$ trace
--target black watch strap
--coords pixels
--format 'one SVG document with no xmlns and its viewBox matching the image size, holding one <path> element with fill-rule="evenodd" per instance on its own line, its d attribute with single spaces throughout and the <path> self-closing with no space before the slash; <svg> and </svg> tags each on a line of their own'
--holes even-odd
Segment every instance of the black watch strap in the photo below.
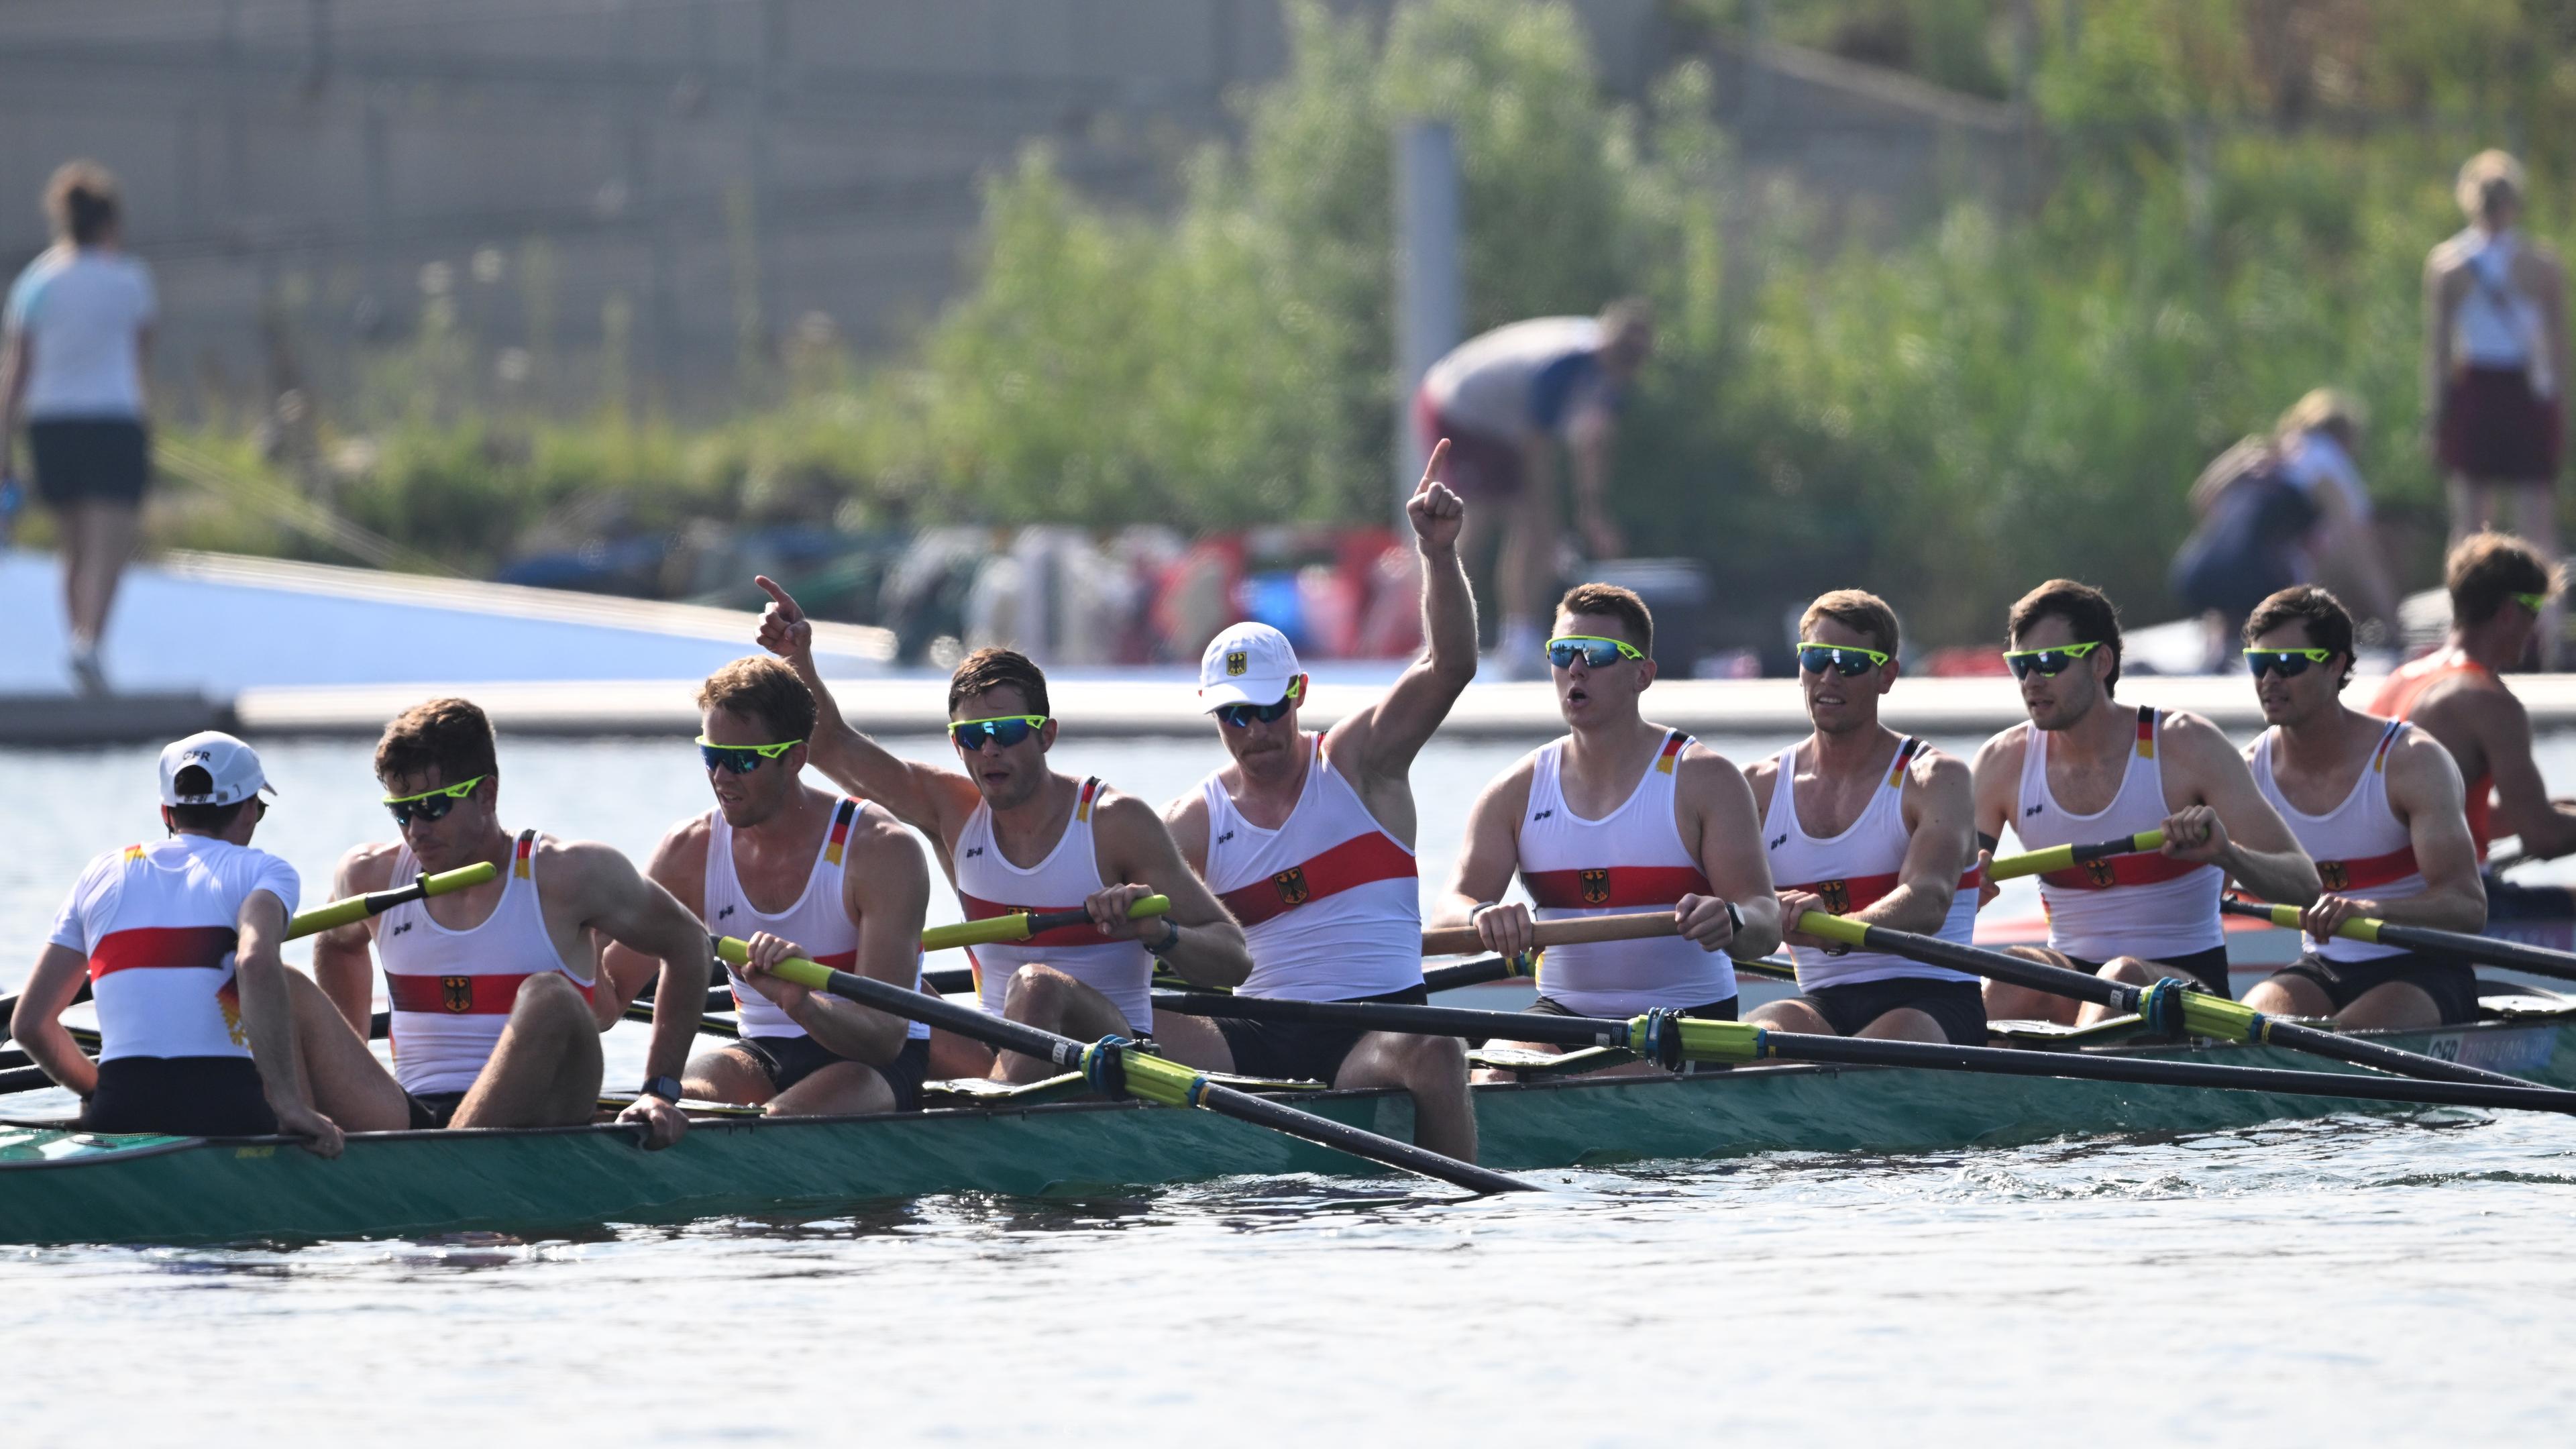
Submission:
<svg viewBox="0 0 2576 1449">
<path fill-rule="evenodd" d="M 1164 956 L 1179 944 L 1181 934 L 1179 926 L 1167 916 L 1161 918 L 1165 931 L 1160 940 L 1145 942 L 1145 946 L 1149 953 L 1157 957 Z"/>
<path fill-rule="evenodd" d="M 639 1095 L 655 1096 L 676 1104 L 684 1094 L 681 1079 L 668 1075 L 649 1077 L 642 1086 Z"/>
</svg>

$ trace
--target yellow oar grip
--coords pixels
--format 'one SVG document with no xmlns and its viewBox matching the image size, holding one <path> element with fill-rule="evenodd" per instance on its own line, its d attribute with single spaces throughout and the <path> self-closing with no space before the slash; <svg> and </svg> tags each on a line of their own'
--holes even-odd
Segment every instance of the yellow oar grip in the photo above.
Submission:
<svg viewBox="0 0 2576 1449">
<path fill-rule="evenodd" d="M 403 900 L 438 895 L 494 880 L 498 868 L 487 860 L 452 871 L 418 878 L 416 896 L 407 888 L 365 894 L 331 902 L 293 917 L 288 925 L 287 939 L 299 938 L 334 929 L 364 919 Z"/>
<path fill-rule="evenodd" d="M 815 990 L 827 990 L 831 969 L 809 959 L 792 957 L 781 960 L 771 972 L 780 979 Z M 717 956 L 727 964 L 737 967 L 747 964 L 749 955 L 747 943 L 739 938 L 721 937 L 715 942 Z"/>
<path fill-rule="evenodd" d="M 2335 934 L 2341 937 L 2363 942 L 2377 944 L 2380 939 L 2380 928 L 2385 923 L 2373 918 L 2352 918 L 2339 925 Z M 2299 907 L 2275 904 L 2269 907 L 2269 921 L 2277 928 L 2293 930 L 2301 929 L 2301 912 Z"/>
<path fill-rule="evenodd" d="M 975 945 L 1021 941 L 1033 934 L 1030 913 L 1018 912 L 1001 916 L 931 928 L 922 934 L 923 951 L 935 951 Z M 1169 913 L 1170 903 L 1166 896 L 1157 894 L 1142 898 L 1129 907 L 1129 919 L 1140 920 Z"/>
<path fill-rule="evenodd" d="M 1794 929 L 1824 939 L 1851 946 L 1864 946 L 1868 927 L 1865 923 L 1846 917 L 1811 910 L 1802 914 Z"/>
<path fill-rule="evenodd" d="M 2033 852 L 1994 859 L 1988 865 L 1986 875 L 1988 880 L 2003 880 L 2069 869 L 2077 864 L 2079 847 L 2071 843 Z M 2125 849 L 2112 853 L 2144 853 L 2160 849 L 2164 841 L 2163 830 L 2157 829 L 2134 834 L 2125 844 Z"/>
</svg>

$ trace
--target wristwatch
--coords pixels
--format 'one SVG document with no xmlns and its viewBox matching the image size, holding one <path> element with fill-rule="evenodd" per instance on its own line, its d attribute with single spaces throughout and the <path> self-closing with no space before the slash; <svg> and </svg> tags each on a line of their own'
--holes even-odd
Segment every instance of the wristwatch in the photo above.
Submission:
<svg viewBox="0 0 2576 1449">
<path fill-rule="evenodd" d="M 1180 927 L 1166 916 L 1162 922 L 1165 928 L 1165 934 L 1161 940 L 1142 943 L 1151 954 L 1159 958 L 1167 954 L 1179 944 L 1181 937 Z"/>
<path fill-rule="evenodd" d="M 681 1079 L 667 1075 L 649 1077 L 642 1085 L 639 1095 L 658 1097 L 675 1105 L 684 1094 Z"/>
</svg>

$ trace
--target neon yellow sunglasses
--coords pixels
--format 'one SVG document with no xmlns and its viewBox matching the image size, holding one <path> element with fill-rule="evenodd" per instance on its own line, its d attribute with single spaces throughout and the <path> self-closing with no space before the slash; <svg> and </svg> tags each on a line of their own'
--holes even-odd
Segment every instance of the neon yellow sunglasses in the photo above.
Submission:
<svg viewBox="0 0 2576 1449">
<path fill-rule="evenodd" d="M 1050 717 L 1043 715 L 1018 715 L 954 722 L 947 728 L 958 749 L 969 752 L 980 750 L 989 738 L 1005 749 L 1020 744 L 1047 723 Z"/>
<path fill-rule="evenodd" d="M 1603 668 L 1623 659 L 1639 660 L 1645 657 L 1641 651 L 1623 641 L 1597 636 L 1557 636 L 1546 641 L 1546 653 L 1551 663 L 1559 668 L 1570 667 L 1579 657 L 1591 668 Z"/>
<path fill-rule="evenodd" d="M 2084 658 L 2100 646 L 2101 641 L 2091 641 L 2064 646 L 2004 651 L 2003 657 L 2014 678 L 2021 679 L 2035 671 L 2043 677 L 2054 677 L 2075 661 Z"/>
<path fill-rule="evenodd" d="M 415 818 L 430 821 L 440 820 L 453 809 L 456 802 L 466 797 L 477 784 L 491 776 L 486 774 L 412 795 L 400 797 L 386 797 L 380 802 L 386 806 L 399 827 L 406 826 Z"/>
<path fill-rule="evenodd" d="M 721 768 L 738 775 L 747 774 L 757 770 L 764 761 L 774 761 L 806 741 L 796 740 L 760 745 L 719 745 L 702 736 L 695 739 L 705 767 L 709 772 Z"/>
<path fill-rule="evenodd" d="M 2302 674 L 2312 665 L 2323 664 L 2333 657 L 2334 651 L 2325 648 L 2309 647 L 2305 648 L 2247 648 L 2242 651 L 2250 674 L 2258 678 L 2268 670 L 2289 678 Z"/>
<path fill-rule="evenodd" d="M 2550 596 L 2545 593 L 2532 593 L 2516 592 L 2512 596 L 2517 603 L 2536 616 L 2544 610 Z"/>
</svg>

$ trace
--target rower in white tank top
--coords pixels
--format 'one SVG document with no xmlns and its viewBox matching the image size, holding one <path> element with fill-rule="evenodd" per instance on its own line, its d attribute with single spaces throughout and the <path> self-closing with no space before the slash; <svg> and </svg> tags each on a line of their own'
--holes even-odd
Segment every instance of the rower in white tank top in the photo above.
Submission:
<svg viewBox="0 0 2576 1449">
<path fill-rule="evenodd" d="M 995 842 L 990 806 L 980 800 L 960 831 L 953 850 L 954 883 L 967 919 L 974 920 L 1020 912 L 1080 910 L 1088 897 L 1108 886 L 1098 867 L 1091 813 L 1101 785 L 1095 776 L 1084 780 L 1073 813 L 1056 845 L 1042 861 L 1026 870 L 1009 863 Z M 1137 1032 L 1150 1032 L 1152 957 L 1138 941 L 1105 941 L 1092 924 L 1086 921 L 1041 932 L 1019 943 L 979 945 L 969 950 L 983 1007 L 997 1016 L 1003 1013 L 1008 983 L 1021 965 L 1042 963 L 1084 982 L 1108 997 Z"/>
<path fill-rule="evenodd" d="M 1832 914 L 1845 914 L 1864 909 L 1897 889 L 1912 837 L 1903 816 L 1903 795 L 1908 765 L 1922 745 L 1912 736 L 1901 741 L 1890 771 L 1854 823 L 1837 836 L 1820 840 L 1803 831 L 1794 797 L 1797 745 L 1778 755 L 1774 788 L 1764 816 L 1763 831 L 1777 892 L 1801 891 L 1819 897 Z M 1838 954 L 1793 945 L 1800 988 L 1809 989 L 1901 978 L 1972 982 L 1981 978 L 1884 953 L 1856 949 Z M 1962 879 L 1937 938 L 1972 945 L 1979 894 L 1973 867 Z"/>
<path fill-rule="evenodd" d="M 762 930 L 805 947 L 813 960 L 835 970 L 853 969 L 859 943 L 859 927 L 850 917 L 844 901 L 844 851 L 862 802 L 847 796 L 838 802 L 802 894 L 786 911 L 772 915 L 754 908 L 740 885 L 733 858 L 733 831 L 720 810 L 710 812 L 711 830 L 702 897 L 707 927 L 716 934 L 746 939 Z M 731 966 L 726 967 L 744 1038 L 800 1037 L 809 1034 L 782 1009 L 749 985 Z M 912 1021 L 906 1035 L 917 1040 L 929 1036 L 927 1023 Z M 914 990 L 922 989 L 917 968 Z"/>
<path fill-rule="evenodd" d="M 200 835 L 185 835 L 102 854 L 91 862 L 57 917 L 50 941 L 86 956 L 101 1038 L 97 1060 L 250 1056 L 240 1022 L 235 956 L 239 910 L 252 892 L 265 889 L 278 896 L 290 917 L 298 905 L 299 879 L 290 865 L 267 852 Z"/>
<path fill-rule="evenodd" d="M 589 1000 L 594 979 L 563 962 L 544 920 L 532 864 L 538 831 L 527 830 L 518 835 L 501 897 L 486 920 L 469 930 L 451 930 L 430 917 L 424 901 L 407 902 L 385 911 L 376 930 L 376 949 L 387 979 L 396 1081 L 414 1095 L 469 1091 L 492 1055 L 526 978 L 550 972 L 563 974 Z M 408 884 L 420 871 L 408 846 L 398 849 L 389 878 L 393 887 Z"/>
<path fill-rule="evenodd" d="M 2098 963 L 2123 955 L 2162 960 L 2220 948 L 2225 944 L 2219 909 L 2225 874 L 2215 866 L 2183 862 L 2158 853 L 2135 852 L 2040 875 L 2039 889 L 2049 920 L 2049 947 L 2074 958 Z M 2137 711 L 2135 744 L 2115 798 L 2100 812 L 2076 816 L 2056 802 L 2047 784 L 2048 731 L 2029 728 L 2013 830 L 2026 851 L 2068 844 L 2093 844 L 2161 828 L 2169 814 L 2156 755 L 2161 712 L 2142 705 Z"/>
<path fill-rule="evenodd" d="M 1560 769 L 1566 739 L 1555 740 L 1536 755 L 1528 809 L 1518 828 L 1517 860 L 1538 921 L 1671 909 L 1684 894 L 1713 894 L 1699 863 L 1681 837 L 1676 810 L 1677 765 L 1692 738 L 1673 729 L 1626 801 L 1604 819 L 1592 820 L 1575 815 L 1563 796 Z M 1649 1009 L 1715 1006 L 1738 995 L 1732 959 L 1682 937 L 1550 946 L 1542 958 L 1539 993 L 1578 1015 L 1626 1016 Z"/>
<path fill-rule="evenodd" d="M 2429 888 L 2413 852 L 2411 832 L 2388 803 L 2386 761 L 2393 746 L 2411 726 L 2401 720 L 2388 721 L 2367 765 L 2347 797 L 2326 815 L 2310 815 L 2296 809 L 2279 789 L 2273 773 L 2272 752 L 2279 728 L 2268 729 L 2257 741 L 2252 758 L 2252 772 L 2259 789 L 2289 825 L 2300 845 L 2316 862 L 2325 891 L 2341 894 L 2365 891 L 2372 900 L 2392 901 L 2422 894 Z M 2403 954 L 2402 948 L 2335 937 L 2323 944 L 2307 943 L 2311 952 L 2328 960 L 2354 962 Z"/>
<path fill-rule="evenodd" d="M 1326 756 L 1321 733 L 1315 733 L 1305 785 L 1288 819 L 1275 832 L 1255 826 L 1241 814 L 1215 772 L 1201 785 L 1210 823 L 1205 880 L 1244 928 L 1255 964 L 1239 995 L 1338 1002 L 1397 993 L 1422 986 L 1419 883 L 1415 853 L 1386 832 Z"/>
</svg>

